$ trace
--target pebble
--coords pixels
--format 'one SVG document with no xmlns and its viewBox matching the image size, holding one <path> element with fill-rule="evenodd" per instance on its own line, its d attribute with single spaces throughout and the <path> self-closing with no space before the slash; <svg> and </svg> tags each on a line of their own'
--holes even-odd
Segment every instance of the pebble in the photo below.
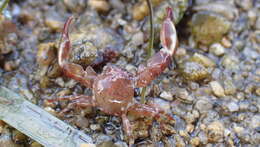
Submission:
<svg viewBox="0 0 260 147">
<path fill-rule="evenodd" d="M 60 77 L 55 79 L 55 83 L 59 85 L 60 87 L 64 87 L 65 85 L 65 84 L 64 80 Z"/>
<path fill-rule="evenodd" d="M 242 51 L 244 48 L 245 44 L 243 40 L 239 39 L 235 39 L 233 42 L 233 48 L 239 50 L 237 51 Z"/>
<path fill-rule="evenodd" d="M 208 125 L 206 131 L 207 129 L 207 132 L 208 138 L 210 142 L 221 142 L 223 141 L 224 133 L 224 129 L 225 129 L 223 125 L 220 121 L 215 121 L 213 122 Z"/>
<path fill-rule="evenodd" d="M 45 20 L 45 22 L 44 22 L 46 26 L 50 28 L 53 32 L 60 32 L 62 30 L 63 22 L 57 19 L 49 17 L 48 16 Z"/>
<path fill-rule="evenodd" d="M 80 1 L 68 0 L 63 0 L 63 2 L 67 9 L 68 9 L 73 12 L 78 13 L 79 13 L 85 10 L 86 5 L 87 5 L 85 1 L 79 0 Z"/>
<path fill-rule="evenodd" d="M 236 95 L 236 99 L 241 100 L 245 99 L 245 94 L 242 92 L 238 92 Z"/>
<path fill-rule="evenodd" d="M 176 141 L 176 145 L 175 143 L 176 147 L 185 147 L 185 143 L 183 139 L 178 135 L 175 135 L 174 138 Z"/>
<path fill-rule="evenodd" d="M 176 56 L 181 57 L 185 56 L 187 53 L 186 49 L 181 47 L 178 47 L 175 54 Z"/>
<path fill-rule="evenodd" d="M 156 125 L 152 127 L 150 131 L 151 136 L 151 140 L 154 142 L 158 142 L 161 138 L 163 136 L 162 132 L 159 127 L 159 125 Z"/>
<path fill-rule="evenodd" d="M 232 44 L 230 40 L 225 37 L 223 37 L 221 41 L 221 44 L 226 48 L 231 48 L 232 46 Z"/>
<path fill-rule="evenodd" d="M 231 25 L 231 23 L 224 17 L 216 13 L 208 11 L 201 11 L 199 12 L 194 14 L 192 18 L 191 25 L 192 34 L 194 37 L 195 41 L 206 45 L 209 45 L 215 42 L 217 42 L 221 40 L 223 35 L 227 33 L 228 32 Z M 217 26 L 219 27 L 214 27 Z"/>
<path fill-rule="evenodd" d="M 232 26 L 232 30 L 235 32 L 239 33 L 243 31 L 244 30 L 248 29 L 249 23 L 248 25 L 248 20 L 247 15 L 246 15 L 242 13 L 243 14 L 239 15 L 239 17 L 233 22 Z"/>
<path fill-rule="evenodd" d="M 17 67 L 17 66 L 14 61 L 8 61 L 4 63 L 4 70 L 8 72 L 15 70 Z"/>
<path fill-rule="evenodd" d="M 191 124 L 187 124 L 186 129 L 186 130 L 188 133 L 192 133 L 194 129 L 194 125 Z"/>
<path fill-rule="evenodd" d="M 197 118 L 193 113 L 189 112 L 188 112 L 184 115 L 186 116 L 182 116 L 184 117 L 186 123 L 190 124 L 195 122 Z M 187 126 L 186 125 L 186 127 L 187 127 Z"/>
<path fill-rule="evenodd" d="M 149 104 L 151 104 L 149 103 L 154 104 L 165 111 L 165 112 L 170 113 L 171 113 L 171 109 L 170 102 L 166 100 L 158 98 L 150 98 L 147 103 Z"/>
<path fill-rule="evenodd" d="M 96 139 L 96 145 L 99 147 L 108 147 L 113 146 L 114 142 L 113 144 L 112 137 L 102 134 L 101 134 L 97 136 Z"/>
<path fill-rule="evenodd" d="M 252 50 L 252 48 L 250 47 L 245 47 L 242 53 L 243 53 L 245 57 L 250 58 L 255 60 L 259 57 L 259 53 L 256 51 Z"/>
<path fill-rule="evenodd" d="M 206 134 L 206 132 L 205 134 L 202 130 L 198 135 L 199 139 L 202 144 L 207 144 L 208 142 L 208 138 Z"/>
<path fill-rule="evenodd" d="M 193 102 L 194 98 L 193 96 L 189 95 L 188 91 L 187 90 L 183 88 L 180 88 L 176 90 L 176 95 L 175 93 L 176 97 L 177 98 L 181 101 L 185 103 L 191 104 Z"/>
<path fill-rule="evenodd" d="M 109 1 L 112 7 L 121 11 L 124 11 L 125 5 L 124 7 L 124 3 L 120 0 L 111 0 Z"/>
<path fill-rule="evenodd" d="M 122 141 L 118 141 L 116 142 L 115 142 L 114 146 L 117 147 L 128 147 L 127 143 Z"/>
<path fill-rule="evenodd" d="M 244 130 L 244 128 L 239 126 L 235 125 L 233 129 L 235 133 L 236 132 L 237 134 L 241 134 Z"/>
<path fill-rule="evenodd" d="M 92 124 L 90 125 L 90 129 L 91 129 L 95 131 L 100 131 L 101 129 L 101 128 L 100 124 Z"/>
<path fill-rule="evenodd" d="M 224 80 L 224 90 L 226 95 L 232 95 L 236 93 L 236 87 L 232 81 L 230 80 Z"/>
<path fill-rule="evenodd" d="M 247 14 L 248 14 L 248 16 L 250 23 L 251 26 L 254 27 L 256 22 L 257 16 L 257 12 L 256 11 L 258 10 L 253 9 L 251 10 L 249 10 Z"/>
<path fill-rule="evenodd" d="M 235 102 L 231 102 L 227 104 L 227 107 L 230 112 L 235 112 L 239 110 L 239 105 Z"/>
<path fill-rule="evenodd" d="M 132 12 L 133 18 L 136 20 L 142 20 L 149 12 L 149 10 L 147 4 L 143 1 L 144 2 L 139 2 L 139 3 L 134 5 Z"/>
<path fill-rule="evenodd" d="M 89 2 L 88 0 L 88 5 L 92 8 L 93 8 L 99 12 L 107 12 L 110 8 L 110 6 L 108 2 L 106 1 L 108 0 L 90 0 Z"/>
<path fill-rule="evenodd" d="M 38 63 L 40 67 L 47 66 L 49 66 L 51 63 L 55 58 L 55 50 L 56 52 L 55 48 L 54 43 L 42 43 L 38 45 L 37 59 L 37 63 Z"/>
<path fill-rule="evenodd" d="M 212 81 L 208 84 L 210 84 L 213 94 L 217 96 L 218 97 L 224 97 L 225 95 L 224 90 L 221 84 L 217 81 Z"/>
<path fill-rule="evenodd" d="M 136 66 L 135 66 L 131 64 L 127 64 L 125 68 L 128 72 L 133 73 L 133 74 L 136 73 L 137 69 Z"/>
<path fill-rule="evenodd" d="M 211 45 L 209 51 L 210 52 L 215 55 L 217 56 L 221 56 L 224 55 L 225 51 L 225 49 L 222 45 L 218 43 L 215 43 Z"/>
<path fill-rule="evenodd" d="M 173 95 L 169 92 L 163 91 L 160 95 L 160 97 L 166 100 L 172 101 L 173 99 Z"/>
<path fill-rule="evenodd" d="M 143 32 L 140 31 L 136 33 L 132 36 L 132 38 L 131 42 L 136 46 L 142 45 L 144 42 L 144 36 Z"/>
<path fill-rule="evenodd" d="M 240 101 L 239 104 L 239 110 L 242 111 L 247 111 L 249 107 L 250 104 L 251 103 L 246 100 L 242 100 L 244 101 Z"/>
<path fill-rule="evenodd" d="M 199 110 L 200 113 L 206 113 L 211 109 L 212 109 L 213 106 L 207 98 L 202 98 L 204 99 L 200 99 L 196 102 L 195 107 L 198 111 Z"/>
<path fill-rule="evenodd" d="M 213 1 L 209 2 L 206 2 L 210 0 L 208 0 L 200 0 L 203 1 L 203 4 L 198 5 L 192 8 L 197 11 L 210 11 L 214 12 L 223 16 L 229 20 L 234 20 L 237 15 L 238 15 L 238 11 L 235 6 L 226 2 L 222 2 L 218 1 L 214 2 Z"/>
<path fill-rule="evenodd" d="M 206 68 L 206 67 L 201 64 L 194 62 L 187 61 L 189 62 L 182 63 L 179 67 L 182 74 L 181 74 L 184 78 L 185 79 L 189 81 L 189 80 L 192 81 L 200 81 L 205 79 L 210 78 L 210 70 Z"/>
<path fill-rule="evenodd" d="M 256 106 L 253 104 L 250 105 L 248 110 L 253 113 L 256 113 L 258 110 L 257 106 Z"/>
<path fill-rule="evenodd" d="M 213 61 L 209 58 L 208 57 L 198 53 L 195 53 L 190 59 L 190 61 L 193 61 L 203 65 L 206 67 L 215 67 L 215 65 L 216 65 L 214 61 Z"/>
<path fill-rule="evenodd" d="M 71 55 L 71 62 L 76 63 L 82 65 L 89 65 L 94 62 L 94 61 L 98 56 L 98 50 L 96 46 L 91 42 L 78 43 L 78 41 L 75 41 L 75 44 L 72 44 L 74 49 L 72 50 Z"/>
<path fill-rule="evenodd" d="M 185 138 L 189 138 L 189 135 L 187 131 L 185 130 L 180 130 L 179 133 L 179 135 Z"/>
<path fill-rule="evenodd" d="M 232 55 L 225 55 L 222 59 L 222 63 L 221 64 L 227 69 L 238 69 L 239 67 L 239 60 L 236 56 Z"/>
<path fill-rule="evenodd" d="M 259 96 L 260 96 L 260 87 L 257 87 L 255 91 L 256 95 Z"/>
<path fill-rule="evenodd" d="M 75 122 L 74 122 L 77 127 L 84 128 L 88 128 L 89 126 L 89 120 L 87 118 L 80 115 L 77 115 L 75 119 L 76 119 Z M 91 129 L 93 130 L 94 129 L 100 129 L 98 127 L 94 128 L 93 125 Z"/>
<path fill-rule="evenodd" d="M 44 110 L 51 114 L 55 116 L 58 116 L 57 112 L 52 108 L 50 107 L 45 107 Z"/>
<path fill-rule="evenodd" d="M 253 4 L 253 1 L 251 0 L 237 0 L 235 1 L 237 5 L 238 5 L 244 10 L 250 10 L 248 9 L 252 8 Z"/>
<path fill-rule="evenodd" d="M 229 129 L 225 129 L 224 132 L 224 136 L 227 137 L 231 134 L 231 131 Z"/>
<path fill-rule="evenodd" d="M 195 147 L 200 145 L 200 138 L 198 137 L 193 137 L 194 138 L 191 138 L 190 143 L 192 146 L 196 146 Z"/>
</svg>

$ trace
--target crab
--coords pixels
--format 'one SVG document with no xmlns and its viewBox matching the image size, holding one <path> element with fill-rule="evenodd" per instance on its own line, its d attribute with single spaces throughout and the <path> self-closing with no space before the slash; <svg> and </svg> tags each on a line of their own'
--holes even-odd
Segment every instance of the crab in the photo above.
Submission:
<svg viewBox="0 0 260 147">
<path fill-rule="evenodd" d="M 158 121 L 160 125 L 171 122 L 173 124 L 175 121 L 172 116 L 153 104 L 142 104 L 137 102 L 134 98 L 134 88 L 139 88 L 147 86 L 149 84 L 158 76 L 170 65 L 172 57 L 175 52 L 177 44 L 177 36 L 175 27 L 172 21 L 172 10 L 167 7 L 167 16 L 163 22 L 160 37 L 161 43 L 163 48 L 149 59 L 146 64 L 143 64 L 138 67 L 137 74 L 134 75 L 122 69 L 111 64 L 105 66 L 101 74 L 96 73 L 90 65 L 84 71 L 83 67 L 77 64 L 69 62 L 69 55 L 71 50 L 71 46 L 68 32 L 70 24 L 73 20 L 73 15 L 68 19 L 64 25 L 60 46 L 58 52 L 58 63 L 65 75 L 77 81 L 86 87 L 91 88 L 93 92 L 93 96 L 79 95 L 53 99 L 48 101 L 53 102 L 63 100 L 68 100 L 71 102 L 60 112 L 63 113 L 67 112 L 75 107 L 85 108 L 89 106 L 96 107 L 107 114 L 121 117 L 124 131 L 129 139 L 129 144 L 133 144 L 134 141 L 132 133 L 132 127 L 127 116 L 129 112 L 137 116 L 154 118 Z"/>
</svg>

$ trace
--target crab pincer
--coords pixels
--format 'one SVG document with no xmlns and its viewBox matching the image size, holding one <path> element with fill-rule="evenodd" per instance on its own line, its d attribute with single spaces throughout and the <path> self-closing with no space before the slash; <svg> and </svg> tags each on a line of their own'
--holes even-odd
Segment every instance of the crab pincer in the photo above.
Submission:
<svg viewBox="0 0 260 147">
<path fill-rule="evenodd" d="M 151 83 L 154 79 L 158 76 L 171 64 L 172 58 L 176 50 L 177 44 L 177 35 L 175 27 L 172 21 L 172 10 L 171 8 L 167 8 L 167 14 L 166 18 L 163 22 L 160 34 L 160 38 L 161 44 L 163 48 L 149 59 L 148 60 L 146 64 L 146 65 L 141 64 L 138 68 L 137 76 L 138 76 L 136 80 L 137 84 L 136 83 L 137 87 L 144 87 Z"/>
<path fill-rule="evenodd" d="M 78 81 L 85 86 L 91 88 L 94 80 L 97 74 L 96 73 L 91 66 L 88 66 L 85 71 L 83 68 L 83 67 L 77 64 L 71 63 L 69 61 L 69 57 L 71 50 L 71 45 L 68 32 L 69 32 L 69 28 L 74 18 L 72 15 L 66 22 L 64 25 L 60 46 L 58 52 L 58 63 L 61 68 L 66 76 L 70 77 Z"/>
</svg>

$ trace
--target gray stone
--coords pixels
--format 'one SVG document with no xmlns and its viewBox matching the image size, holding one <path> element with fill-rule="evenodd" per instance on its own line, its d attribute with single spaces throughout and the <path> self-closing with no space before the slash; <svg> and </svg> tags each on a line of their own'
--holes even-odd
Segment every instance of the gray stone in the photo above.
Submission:
<svg viewBox="0 0 260 147">
<path fill-rule="evenodd" d="M 201 99 L 197 101 L 195 105 L 195 107 L 198 111 L 199 110 L 200 113 L 205 113 L 209 110 L 212 109 L 213 106 L 208 99 Z"/>
<path fill-rule="evenodd" d="M 235 102 L 231 102 L 227 104 L 227 107 L 230 112 L 235 112 L 239 110 L 239 107 L 237 103 Z"/>
<path fill-rule="evenodd" d="M 225 49 L 222 45 L 218 43 L 215 43 L 211 45 L 209 51 L 213 54 L 217 56 L 221 56 L 225 53 Z"/>
</svg>

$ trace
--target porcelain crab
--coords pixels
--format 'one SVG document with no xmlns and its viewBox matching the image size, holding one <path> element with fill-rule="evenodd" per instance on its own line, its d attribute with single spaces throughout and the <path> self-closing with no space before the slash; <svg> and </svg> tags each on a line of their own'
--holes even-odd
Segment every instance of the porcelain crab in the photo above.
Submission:
<svg viewBox="0 0 260 147">
<path fill-rule="evenodd" d="M 149 105 L 138 103 L 134 98 L 134 88 L 144 87 L 149 84 L 168 67 L 175 52 L 177 44 L 177 36 L 175 27 L 172 21 L 172 10 L 167 7 L 167 16 L 163 22 L 160 35 L 161 44 L 163 48 L 149 59 L 146 64 L 140 65 L 136 75 L 134 75 L 120 68 L 113 65 L 106 65 L 100 75 L 96 73 L 90 65 L 84 71 L 83 67 L 77 64 L 69 62 L 69 57 L 71 50 L 71 46 L 68 32 L 69 27 L 73 20 L 71 16 L 66 22 L 63 30 L 61 42 L 58 53 L 58 63 L 65 75 L 77 81 L 83 85 L 93 90 L 93 96 L 77 95 L 79 96 L 72 96 L 50 100 L 52 102 L 62 100 L 70 100 L 70 102 L 66 108 L 61 111 L 62 114 L 76 107 L 84 108 L 89 106 L 96 107 L 107 114 L 122 117 L 123 127 L 130 141 L 129 145 L 133 143 L 132 127 L 126 113 L 131 112 L 138 116 L 155 118 L 160 124 L 169 123 L 174 123 L 174 118 L 169 114 L 168 114 L 161 109 L 154 105 Z"/>
</svg>

